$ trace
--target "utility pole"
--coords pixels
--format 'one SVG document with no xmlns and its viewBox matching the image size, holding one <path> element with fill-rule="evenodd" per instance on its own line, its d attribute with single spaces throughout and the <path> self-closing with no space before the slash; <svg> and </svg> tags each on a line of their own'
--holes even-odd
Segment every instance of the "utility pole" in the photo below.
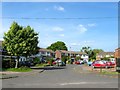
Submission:
<svg viewBox="0 0 120 90">
<path fill-rule="evenodd" d="M 70 48 L 70 59 L 71 57 L 71 46 Z"/>
</svg>

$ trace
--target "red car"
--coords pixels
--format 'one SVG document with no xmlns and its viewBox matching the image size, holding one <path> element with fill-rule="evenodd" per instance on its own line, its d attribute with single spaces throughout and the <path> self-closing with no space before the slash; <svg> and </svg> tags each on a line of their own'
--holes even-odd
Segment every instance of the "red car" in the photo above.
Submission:
<svg viewBox="0 0 120 90">
<path fill-rule="evenodd" d="M 75 64 L 80 64 L 80 61 L 75 61 Z"/>
<path fill-rule="evenodd" d="M 100 67 L 105 68 L 112 67 L 112 64 L 110 62 L 102 60 L 97 60 L 92 63 L 93 68 L 102 68 Z"/>
<path fill-rule="evenodd" d="M 54 62 L 52 62 L 53 65 L 57 65 L 56 64 L 55 60 Z"/>
</svg>

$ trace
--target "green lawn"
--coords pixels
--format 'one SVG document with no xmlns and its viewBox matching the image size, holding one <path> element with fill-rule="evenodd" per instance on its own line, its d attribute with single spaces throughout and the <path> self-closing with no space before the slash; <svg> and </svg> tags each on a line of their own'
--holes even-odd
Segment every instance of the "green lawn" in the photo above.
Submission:
<svg viewBox="0 0 120 90">
<path fill-rule="evenodd" d="M 33 70 L 27 67 L 21 67 L 19 68 L 11 68 L 1 70 L 3 71 L 7 71 L 20 72 L 28 72 Z"/>
<path fill-rule="evenodd" d="M 49 65 L 50 64 L 37 64 L 34 66 L 41 68 L 42 68 Z"/>
</svg>

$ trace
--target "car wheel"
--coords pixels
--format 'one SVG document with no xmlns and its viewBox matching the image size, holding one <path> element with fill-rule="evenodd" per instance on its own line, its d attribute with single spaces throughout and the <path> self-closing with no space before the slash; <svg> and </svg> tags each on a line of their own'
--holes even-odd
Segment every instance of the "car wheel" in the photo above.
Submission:
<svg viewBox="0 0 120 90">
<path fill-rule="evenodd" d="M 95 68 L 95 66 L 92 67 Z"/>
<path fill-rule="evenodd" d="M 108 67 L 109 66 L 105 66 L 106 70 Z"/>
</svg>

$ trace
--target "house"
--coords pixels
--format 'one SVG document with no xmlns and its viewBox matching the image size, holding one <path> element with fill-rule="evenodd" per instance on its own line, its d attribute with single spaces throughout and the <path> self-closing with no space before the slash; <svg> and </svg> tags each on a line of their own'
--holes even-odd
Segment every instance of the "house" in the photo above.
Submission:
<svg viewBox="0 0 120 90">
<path fill-rule="evenodd" d="M 97 60 L 102 60 L 100 59 L 107 57 L 105 58 L 109 57 L 107 58 L 112 57 L 114 57 L 115 52 L 101 52 L 97 54 L 96 57 Z"/>
<path fill-rule="evenodd" d="M 41 58 L 41 56 L 50 57 L 54 57 L 55 53 L 54 51 L 48 49 L 42 48 L 41 49 L 40 47 L 39 52 L 36 56 L 40 56 Z"/>
<path fill-rule="evenodd" d="M 115 54 L 116 66 L 116 71 L 119 71 L 120 73 L 120 48 L 116 48 L 118 49 L 115 49 Z"/>
<path fill-rule="evenodd" d="M 84 60 L 88 60 L 88 55 L 86 53 L 82 52 L 72 51 L 60 50 L 56 50 L 55 53 L 55 58 L 60 58 L 60 59 L 64 56 L 71 56 L 69 57 L 74 58 L 78 56 L 79 56 Z"/>
<path fill-rule="evenodd" d="M 115 58 L 120 58 L 120 48 L 116 48 L 118 49 L 115 49 Z"/>
</svg>

